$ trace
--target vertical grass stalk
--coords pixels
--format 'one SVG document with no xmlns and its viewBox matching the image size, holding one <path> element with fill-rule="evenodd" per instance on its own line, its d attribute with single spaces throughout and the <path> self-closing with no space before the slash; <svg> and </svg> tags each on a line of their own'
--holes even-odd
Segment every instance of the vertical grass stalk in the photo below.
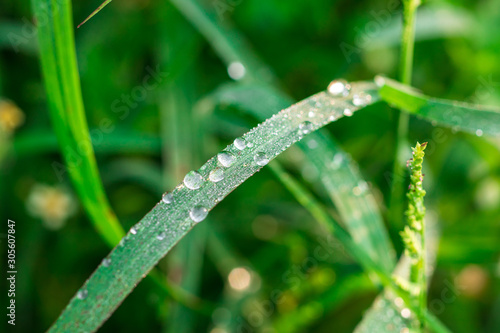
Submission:
<svg viewBox="0 0 500 333">
<path fill-rule="evenodd" d="M 110 246 L 116 245 L 123 236 L 124 232 L 108 202 L 99 174 L 86 119 L 82 98 L 74 43 L 71 4 L 70 0 L 33 0 L 32 5 L 37 22 L 41 62 L 51 119 L 65 162 L 65 167 L 55 161 L 52 165 L 60 180 L 67 171 L 73 183 L 85 209 L 90 217 L 97 231 Z"/>
<path fill-rule="evenodd" d="M 391 218 L 393 225 L 398 226 L 402 225 L 401 219 L 403 215 L 403 204 L 401 199 L 404 193 L 404 176 L 405 151 L 408 146 L 408 138 L 409 115 L 403 112 L 399 112 L 397 123 L 397 129 L 395 149 L 395 159 L 393 167 L 393 177 L 391 187 L 390 206 Z M 422 0 L 402 0 L 403 6 L 403 29 L 401 47 L 401 53 L 399 75 L 401 82 L 408 85 L 411 85 L 412 78 L 414 47 L 415 33 L 416 12 Z"/>
</svg>

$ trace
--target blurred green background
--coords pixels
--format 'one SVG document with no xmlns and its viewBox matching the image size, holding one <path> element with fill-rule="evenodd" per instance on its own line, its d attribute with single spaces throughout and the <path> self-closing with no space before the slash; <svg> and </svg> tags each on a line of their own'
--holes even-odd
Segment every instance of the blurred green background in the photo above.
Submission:
<svg viewBox="0 0 500 333">
<path fill-rule="evenodd" d="M 398 1 L 196 0 L 221 26 L 238 32 L 272 72 L 250 73 L 228 68 L 190 21 L 170 1 L 116 0 L 74 33 L 85 108 L 90 129 L 96 130 L 94 140 L 99 169 L 111 204 L 125 230 L 131 227 L 159 201 L 162 193 L 177 185 L 188 170 L 195 169 L 247 129 L 248 118 L 236 108 L 218 105 L 214 113 L 205 114 L 208 95 L 230 81 L 250 81 L 252 75 L 275 77 L 280 87 L 298 101 L 325 88 L 332 79 L 367 80 L 380 73 L 396 78 L 399 60 L 401 5 Z M 266 168 L 224 199 L 209 215 L 208 225 L 198 225 L 159 265 L 171 283 L 214 303 L 210 313 L 201 313 L 163 296 L 148 280 L 141 283 L 102 328 L 101 332 L 352 332 L 378 293 L 356 263 L 342 253 L 309 269 L 302 264 L 321 242 L 314 232 L 316 223 Z M 0 180 L 2 231 L 10 218 L 17 222 L 17 332 L 39 332 L 47 329 L 109 250 L 90 224 L 66 173 L 58 173 L 53 162 L 63 163 L 49 117 L 39 63 L 36 38 L 29 1 L 2 0 L 0 7 Z M 441 238 L 429 296 L 430 307 L 453 332 L 500 332 L 500 139 L 477 137 L 411 118 L 410 143 L 429 141 L 425 163 L 428 216 L 439 224 Z M 414 64 L 414 85 L 429 95 L 490 105 L 500 105 L 500 7 L 497 0 L 480 1 L 425 1 L 418 14 Z M 358 163 L 366 180 L 371 184 L 382 213 L 387 216 L 397 113 L 383 102 L 326 127 Z M 304 157 L 293 151 L 280 157 L 289 170 L 311 188 L 312 171 L 296 169 L 293 162 Z M 100 1 L 73 2 L 74 27 L 99 5 Z M 402 249 L 398 233 L 404 223 L 387 225 L 399 255 Z M 287 296 L 270 311 L 264 306 L 276 289 Z M 330 202 L 323 200 L 328 209 L 335 211 Z M 155 80 L 144 81 L 153 71 Z M 6 250 L 3 234 L 2 251 Z"/>
</svg>

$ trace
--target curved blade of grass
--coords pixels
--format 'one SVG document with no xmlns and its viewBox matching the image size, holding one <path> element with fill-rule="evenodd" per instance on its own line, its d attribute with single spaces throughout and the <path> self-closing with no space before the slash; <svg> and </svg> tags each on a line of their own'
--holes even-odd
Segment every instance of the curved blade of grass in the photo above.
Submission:
<svg viewBox="0 0 500 333">
<path fill-rule="evenodd" d="M 200 32 L 207 40 L 228 66 L 233 62 L 237 61 L 242 63 L 246 69 L 246 73 L 272 73 L 270 69 L 264 64 L 259 59 L 245 42 L 245 38 L 239 34 L 236 30 L 224 27 L 218 24 L 213 14 L 206 10 L 195 0 L 170 0 Z M 395 254 L 379 212 L 369 191 L 365 191 L 368 198 L 359 197 L 355 201 L 363 201 L 359 206 L 367 208 L 359 216 L 355 211 L 345 207 L 353 207 L 352 200 L 344 199 L 344 196 L 336 196 L 330 191 L 331 196 L 338 207 L 342 207 L 341 211 L 346 224 L 357 240 L 365 240 L 358 243 L 366 248 L 375 261 L 380 261 L 387 272 L 391 272 L 395 264 Z M 225 101 L 239 106 L 250 111 L 260 122 L 270 116 L 273 110 L 283 108 L 291 104 L 293 100 L 270 85 L 264 89 L 261 85 L 249 92 L 247 87 L 235 88 L 233 97 L 229 91 Z M 325 133 L 322 140 L 315 137 L 316 133 L 312 133 L 311 140 L 324 142 L 323 147 L 312 152 L 305 143 L 299 143 L 299 147 L 308 155 L 315 156 L 316 162 L 320 162 L 320 168 L 321 178 L 328 178 L 332 172 L 328 172 L 331 160 L 325 149 L 331 149 L 335 152 L 341 149 L 335 149 L 334 144 Z M 339 188 L 352 189 L 360 184 L 359 174 L 354 174 L 356 168 L 353 163 L 348 163 L 346 169 L 343 165 L 339 166 L 352 176 L 345 181 Z M 268 75 L 259 75 L 255 77 L 248 77 L 249 81 L 264 82 L 268 84 L 275 84 L 275 79 Z M 305 162 L 311 167 L 316 168 L 312 163 Z M 364 224 L 365 228 L 358 228 L 360 224 Z M 375 233 L 366 235 L 367 230 Z M 327 190 L 332 190 L 332 186 L 327 186 Z M 245 89 L 246 93 L 237 92 Z M 344 178 L 336 178 L 341 181 Z"/>
<path fill-rule="evenodd" d="M 430 121 L 434 121 L 438 124 L 450 127 L 475 134 L 480 136 L 483 134 L 500 135 L 500 108 L 496 107 L 478 105 L 429 97 L 418 92 L 410 86 L 404 85 L 390 79 L 383 77 L 377 77 L 376 81 L 380 88 L 380 95 L 382 99 L 389 103 L 410 113 L 421 117 Z"/>
<path fill-rule="evenodd" d="M 97 269 L 71 301 L 54 325 L 50 328 L 50 332 L 85 332 L 97 330 L 138 283 L 175 244 L 196 224 L 191 218 L 193 209 L 202 207 L 208 211 L 244 181 L 261 169 L 267 161 L 272 159 L 302 138 L 304 134 L 314 131 L 330 122 L 343 116 L 344 109 L 349 108 L 354 112 L 358 109 L 349 98 L 335 99 L 325 92 L 321 92 L 278 113 L 243 136 L 247 144 L 243 151 L 232 145 L 228 146 L 225 151 L 234 155 L 234 162 L 228 167 L 221 166 L 217 156 L 209 160 L 198 171 L 204 180 L 202 186 L 196 190 L 190 190 L 183 182 L 172 191 L 173 203 L 169 204 L 161 201 L 148 213 L 120 243 Z M 353 93 L 373 93 L 374 84 L 361 82 L 352 84 Z M 225 179 L 218 182 L 207 181 L 210 172 L 216 169 L 222 170 Z M 316 116 L 307 117 L 312 105 L 316 105 Z"/>
<path fill-rule="evenodd" d="M 43 75 L 46 88 L 51 120 L 68 169 L 58 170 L 59 174 L 68 172 L 83 204 L 94 226 L 108 244 L 112 246 L 116 245 L 123 236 L 124 232 L 119 223 L 107 200 L 99 175 L 97 165 L 89 135 L 81 94 L 79 77 L 76 60 L 72 24 L 71 4 L 69 0 L 33 0 L 32 5 L 37 21 L 43 23 L 38 25 L 38 34 Z"/>
<path fill-rule="evenodd" d="M 373 199 L 369 202 L 362 197 L 356 199 L 364 202 L 358 206 L 368 208 L 361 212 L 361 216 L 347 206 L 353 208 L 353 201 L 333 193 L 340 188 L 349 190 L 359 185 L 361 181 L 358 174 L 353 173 L 354 168 L 352 163 L 346 166 L 345 170 L 343 165 L 339 166 L 352 176 L 335 188 L 331 186 L 326 186 L 337 206 L 342 207 L 341 212 L 347 226 L 361 246 L 365 247 L 375 261 L 380 261 L 387 272 L 391 272 L 395 264 L 394 251 L 381 217 Z M 239 35 L 236 30 L 223 27 L 218 24 L 213 14 L 206 10 L 195 0 L 170 0 L 207 39 L 215 50 L 227 65 L 235 61 L 241 62 L 250 74 L 255 73 L 271 73 L 268 67 L 263 64 L 245 42 L 245 38 Z M 238 105 L 243 108 L 250 111 L 254 117 L 261 121 L 270 116 L 273 110 L 284 108 L 292 103 L 291 99 L 270 86 L 265 89 L 259 86 L 249 92 L 248 87 L 235 88 L 224 96 L 227 102 Z M 305 152 L 308 157 L 315 157 L 315 161 L 320 163 L 321 178 L 327 178 L 333 173 L 330 172 L 331 156 L 340 149 L 335 149 L 333 142 L 327 138 L 326 134 L 321 138 L 316 138 L 314 133 L 310 139 L 316 141 L 322 141 L 323 147 L 313 152 L 304 143 L 299 143 L 299 147 Z M 269 76 L 249 77 L 250 80 L 261 82 L 273 83 L 273 78 Z M 328 155 L 325 149 L 333 149 Z M 372 196 L 367 191 L 368 201 Z M 367 235 L 367 230 L 375 233 Z M 339 181 L 344 178 L 335 178 Z M 306 162 L 311 167 L 312 163 Z M 245 93 L 239 93 L 242 89 Z M 329 185 L 336 183 L 331 181 Z M 364 228 L 358 228 L 362 224 Z"/>
<path fill-rule="evenodd" d="M 309 135 L 307 140 L 299 142 L 298 146 L 306 156 L 302 167 L 309 170 L 316 170 L 319 182 L 324 186 L 338 210 L 343 221 L 356 243 L 365 250 L 375 262 L 379 262 L 389 274 L 395 266 L 395 252 L 389 238 L 382 218 L 379 212 L 375 199 L 361 175 L 358 166 L 348 155 L 343 152 L 326 131 L 319 131 Z M 254 85 L 228 85 L 216 91 L 213 97 L 219 104 L 235 106 L 249 113 L 258 120 L 266 119 L 271 113 L 273 109 L 289 103 L 289 98 L 269 87 Z"/>
</svg>

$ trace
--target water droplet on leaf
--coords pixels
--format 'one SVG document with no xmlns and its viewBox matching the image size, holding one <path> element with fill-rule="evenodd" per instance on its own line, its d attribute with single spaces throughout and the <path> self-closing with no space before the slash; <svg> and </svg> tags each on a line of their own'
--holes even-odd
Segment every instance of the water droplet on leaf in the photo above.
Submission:
<svg viewBox="0 0 500 333">
<path fill-rule="evenodd" d="M 193 190 L 200 188 L 203 183 L 203 179 L 201 175 L 196 171 L 190 171 L 185 177 L 183 181 L 186 187 Z"/>
<path fill-rule="evenodd" d="M 109 267 L 111 263 L 111 259 L 110 258 L 106 258 L 102 260 L 102 265 L 105 267 Z"/>
<path fill-rule="evenodd" d="M 245 149 L 247 145 L 245 139 L 241 138 L 236 138 L 234 141 L 234 145 L 237 149 L 241 150 Z"/>
<path fill-rule="evenodd" d="M 362 92 L 359 93 L 354 95 L 353 98 L 353 104 L 356 106 L 364 106 L 371 102 L 372 96 L 366 93 Z"/>
<path fill-rule="evenodd" d="M 224 179 L 224 173 L 222 169 L 218 168 L 217 168 L 210 172 L 209 176 L 209 180 L 213 182 L 218 182 Z"/>
<path fill-rule="evenodd" d="M 269 161 L 269 159 L 265 153 L 259 152 L 261 153 L 257 153 L 254 157 L 254 160 L 257 165 L 261 166 L 265 166 Z"/>
<path fill-rule="evenodd" d="M 333 81 L 329 84 L 327 89 L 330 94 L 335 97 L 344 97 L 348 96 L 350 92 L 350 88 L 351 88 L 347 81 L 346 81 L 342 79 L 338 79 L 340 80 L 335 80 Z"/>
<path fill-rule="evenodd" d="M 313 124 L 307 120 L 299 125 L 299 129 L 303 134 L 307 134 L 310 133 L 313 127 Z"/>
<path fill-rule="evenodd" d="M 167 204 L 168 204 L 172 203 L 174 199 L 173 198 L 173 194 L 171 192 L 167 192 L 163 194 L 162 201 Z"/>
<path fill-rule="evenodd" d="M 196 206 L 190 211 L 189 215 L 192 220 L 197 223 L 202 221 L 205 219 L 208 214 L 208 209 L 202 206 Z"/>
<path fill-rule="evenodd" d="M 224 167 L 228 167 L 230 166 L 234 163 L 235 159 L 234 155 L 228 152 L 222 152 L 217 155 L 218 162 L 219 161 Z"/>
<path fill-rule="evenodd" d="M 77 298 L 81 299 L 81 300 L 85 299 L 88 295 L 88 291 L 86 289 L 82 289 L 77 292 Z"/>
<path fill-rule="evenodd" d="M 344 116 L 345 116 L 349 117 L 353 115 L 353 113 L 351 109 L 347 108 L 345 108 L 343 112 Z"/>
</svg>

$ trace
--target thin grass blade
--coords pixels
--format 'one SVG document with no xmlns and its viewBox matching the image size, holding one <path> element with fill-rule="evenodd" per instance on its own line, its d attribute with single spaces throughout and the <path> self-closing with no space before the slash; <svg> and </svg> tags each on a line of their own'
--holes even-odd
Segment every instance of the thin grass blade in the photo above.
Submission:
<svg viewBox="0 0 500 333">
<path fill-rule="evenodd" d="M 33 0 L 32 5 L 37 22 L 44 22 L 38 26 L 38 34 L 43 75 L 52 123 L 62 151 L 66 166 L 53 162 L 53 167 L 59 177 L 68 172 L 81 200 L 95 227 L 109 245 L 114 247 L 125 234 L 108 202 L 101 182 L 90 138 L 82 98 L 78 70 L 76 61 L 72 22 L 71 2 L 67 0 L 58 1 L 42 0 Z"/>
<path fill-rule="evenodd" d="M 399 83 L 393 80 L 383 77 L 377 77 L 376 82 L 381 87 L 380 92 L 381 98 L 387 102 L 412 114 L 414 114 L 427 120 L 436 122 L 437 124 L 468 132 L 480 136 L 484 134 L 495 135 L 500 135 L 500 108 L 434 98 L 421 94 L 411 87 Z"/>
</svg>

